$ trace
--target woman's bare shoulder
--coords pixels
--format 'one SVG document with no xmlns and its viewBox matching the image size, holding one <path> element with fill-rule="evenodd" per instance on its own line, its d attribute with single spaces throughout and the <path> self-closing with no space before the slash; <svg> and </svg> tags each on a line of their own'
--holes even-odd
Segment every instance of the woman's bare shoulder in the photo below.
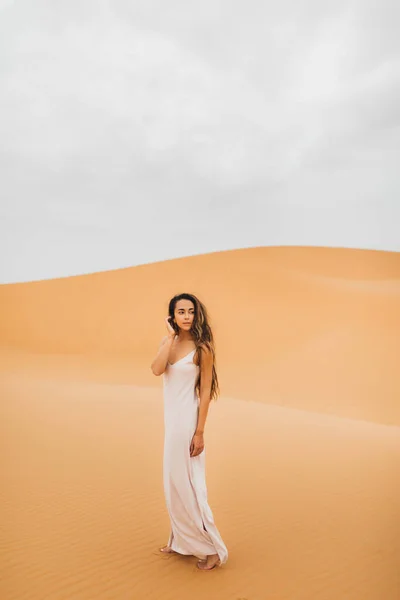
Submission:
<svg viewBox="0 0 400 600">
<path fill-rule="evenodd" d="M 206 342 L 200 342 L 197 347 L 201 349 L 204 353 L 205 352 L 211 353 L 211 350 L 209 346 Z"/>
<path fill-rule="evenodd" d="M 213 354 L 210 348 L 207 344 L 203 343 L 200 343 L 197 347 L 197 348 L 200 352 L 203 359 L 204 358 L 206 360 L 213 360 Z"/>
</svg>

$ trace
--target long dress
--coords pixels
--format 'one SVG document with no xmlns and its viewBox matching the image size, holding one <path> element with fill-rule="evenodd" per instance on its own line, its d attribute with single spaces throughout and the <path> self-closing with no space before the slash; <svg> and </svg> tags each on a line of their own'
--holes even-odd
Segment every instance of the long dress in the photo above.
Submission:
<svg viewBox="0 0 400 600">
<path fill-rule="evenodd" d="M 171 526 L 168 544 L 177 553 L 196 556 L 200 559 L 205 559 L 207 555 L 218 554 L 222 565 L 228 560 L 228 551 L 214 522 L 213 514 L 208 504 L 205 474 L 205 449 L 195 457 L 190 457 L 190 444 L 197 426 L 199 403 L 195 388 L 199 367 L 193 361 L 195 349 L 173 364 L 168 363 L 163 376 L 165 437 L 164 444 L 163 478 L 166 503 Z"/>
</svg>

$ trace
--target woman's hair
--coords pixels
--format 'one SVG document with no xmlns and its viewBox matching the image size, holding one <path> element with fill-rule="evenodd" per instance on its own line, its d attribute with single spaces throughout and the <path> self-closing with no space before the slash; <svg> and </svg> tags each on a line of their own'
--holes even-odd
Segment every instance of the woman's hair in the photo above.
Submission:
<svg viewBox="0 0 400 600">
<path fill-rule="evenodd" d="M 199 365 L 201 366 L 201 359 L 202 349 L 205 348 L 211 352 L 213 359 L 211 391 L 210 398 L 216 400 L 219 394 L 219 384 L 216 369 L 215 346 L 213 335 L 209 322 L 209 318 L 205 306 L 197 297 L 192 294 L 186 293 L 182 293 L 176 295 L 170 300 L 168 310 L 172 327 L 178 334 L 179 329 L 176 323 L 173 321 L 174 317 L 175 307 L 178 301 L 183 300 L 187 300 L 192 302 L 194 306 L 194 317 L 191 330 L 196 346 L 196 350 L 199 360 Z M 200 368 L 198 377 L 195 388 L 198 394 L 200 393 L 201 377 L 201 368 Z"/>
</svg>

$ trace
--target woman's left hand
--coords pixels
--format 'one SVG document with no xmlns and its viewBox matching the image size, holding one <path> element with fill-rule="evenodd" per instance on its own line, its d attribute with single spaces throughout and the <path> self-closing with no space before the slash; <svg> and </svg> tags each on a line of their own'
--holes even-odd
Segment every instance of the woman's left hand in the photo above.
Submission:
<svg viewBox="0 0 400 600">
<path fill-rule="evenodd" d="M 192 441 L 190 447 L 190 457 L 194 457 L 200 454 L 204 449 L 204 435 L 202 434 L 197 434 L 195 433 L 192 439 Z"/>
</svg>

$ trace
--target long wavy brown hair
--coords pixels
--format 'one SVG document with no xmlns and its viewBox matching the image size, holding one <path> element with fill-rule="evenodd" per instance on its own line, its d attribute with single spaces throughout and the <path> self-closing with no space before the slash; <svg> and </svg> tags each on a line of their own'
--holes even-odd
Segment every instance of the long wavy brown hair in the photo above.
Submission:
<svg viewBox="0 0 400 600">
<path fill-rule="evenodd" d="M 191 329 L 190 331 L 196 344 L 196 354 L 198 358 L 198 363 L 200 367 L 198 376 L 195 387 L 198 395 L 200 394 L 201 378 L 201 367 L 202 349 L 207 348 L 211 353 L 213 358 L 212 377 L 210 398 L 216 400 L 219 394 L 219 383 L 216 368 L 215 344 L 213 334 L 210 326 L 208 313 L 204 305 L 195 295 L 188 293 L 182 293 L 176 295 L 170 300 L 168 310 L 171 324 L 178 335 L 179 329 L 177 325 L 173 320 L 174 318 L 175 307 L 178 301 L 183 300 L 187 300 L 192 302 L 194 306 L 194 317 Z"/>
</svg>

